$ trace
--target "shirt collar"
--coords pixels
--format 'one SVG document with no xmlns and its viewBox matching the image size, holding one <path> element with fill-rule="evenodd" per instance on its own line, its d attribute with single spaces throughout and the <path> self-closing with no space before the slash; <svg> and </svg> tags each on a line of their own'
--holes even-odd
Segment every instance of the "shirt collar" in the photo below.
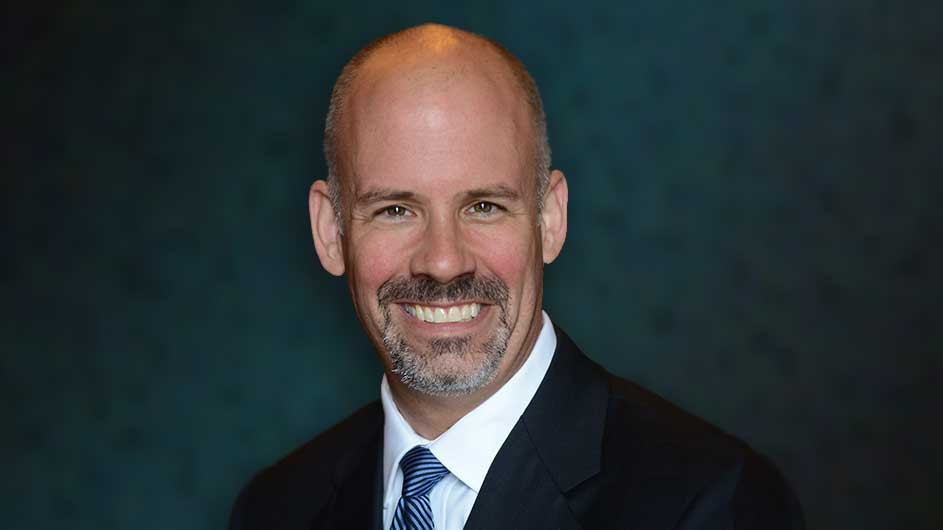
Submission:
<svg viewBox="0 0 943 530">
<path fill-rule="evenodd" d="M 543 325 L 534 346 L 524 363 L 512 377 L 490 397 L 463 417 L 435 440 L 427 440 L 415 432 L 402 416 L 395 403 L 385 375 L 381 381 L 381 400 L 385 415 L 383 468 L 385 492 L 389 492 L 399 461 L 408 450 L 417 445 L 427 446 L 445 467 L 462 482 L 478 494 L 491 463 L 505 440 L 532 399 L 545 375 L 554 354 L 557 340 L 549 316 L 542 311 Z"/>
</svg>

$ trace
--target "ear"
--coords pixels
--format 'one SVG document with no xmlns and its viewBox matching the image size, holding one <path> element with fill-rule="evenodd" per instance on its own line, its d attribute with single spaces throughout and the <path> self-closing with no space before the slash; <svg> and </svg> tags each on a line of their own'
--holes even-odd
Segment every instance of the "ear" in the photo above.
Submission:
<svg viewBox="0 0 943 530">
<path fill-rule="evenodd" d="M 325 180 L 317 180 L 312 185 L 309 192 L 309 212 L 313 238 L 316 251 L 323 268 L 331 274 L 337 276 L 341 276 L 345 270 L 341 231 L 341 227 L 338 223 L 338 218 L 330 199 L 328 184 Z"/>
<path fill-rule="evenodd" d="M 544 198 L 544 202 L 541 214 L 541 228 L 543 260 L 547 265 L 555 260 L 561 251 L 566 237 L 567 229 L 568 186 L 564 175 L 560 170 L 554 170 L 551 174 L 547 189 Z"/>
</svg>

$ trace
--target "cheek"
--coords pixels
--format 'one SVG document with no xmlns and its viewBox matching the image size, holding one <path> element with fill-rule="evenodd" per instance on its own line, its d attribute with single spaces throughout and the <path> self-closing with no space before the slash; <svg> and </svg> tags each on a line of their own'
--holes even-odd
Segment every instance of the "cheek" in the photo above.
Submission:
<svg viewBox="0 0 943 530">
<path fill-rule="evenodd" d="M 512 292 L 526 290 L 528 286 L 525 280 L 532 274 L 536 250 L 536 245 L 533 233 L 518 227 L 518 230 L 496 230 L 481 234 L 475 238 L 474 245 L 478 258 L 488 271 L 496 275 L 506 283 Z"/>
<path fill-rule="evenodd" d="M 376 292 L 381 285 L 394 276 L 401 270 L 406 259 L 405 255 L 389 237 L 362 237 L 353 246 L 356 250 L 350 255 L 350 260 L 353 265 L 353 276 L 356 281 L 357 296 L 364 302 L 376 303 Z"/>
</svg>

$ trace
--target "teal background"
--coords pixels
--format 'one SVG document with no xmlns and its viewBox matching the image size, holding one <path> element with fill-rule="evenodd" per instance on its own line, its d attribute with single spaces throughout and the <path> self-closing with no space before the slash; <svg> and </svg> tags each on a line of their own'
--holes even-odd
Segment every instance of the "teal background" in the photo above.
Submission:
<svg viewBox="0 0 943 530">
<path fill-rule="evenodd" d="M 590 356 L 747 440 L 775 460 L 796 487 L 812 529 L 943 529 L 940 399 L 941 295 L 943 84 L 939 1 L 784 1 L 484 2 L 446 6 L 439 2 L 140 2 L 68 2 L 11 8 L 2 32 L 2 260 L 0 264 L 0 413 L 2 417 L 2 527 L 17 529 L 223 529 L 231 502 L 249 475 L 376 396 L 380 371 L 348 301 L 345 283 L 320 270 L 310 240 L 306 206 L 307 185 L 324 174 L 320 133 L 333 80 L 348 57 L 375 36 L 431 19 L 495 37 L 527 63 L 543 92 L 555 157 L 571 182 L 570 236 L 561 258 L 546 270 L 546 308 Z"/>
</svg>

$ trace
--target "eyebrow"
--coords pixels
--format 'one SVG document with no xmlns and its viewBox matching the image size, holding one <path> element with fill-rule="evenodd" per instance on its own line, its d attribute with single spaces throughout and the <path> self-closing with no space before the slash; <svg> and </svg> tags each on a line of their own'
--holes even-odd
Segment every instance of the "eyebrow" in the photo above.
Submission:
<svg viewBox="0 0 943 530">
<path fill-rule="evenodd" d="M 520 195 L 517 190 L 503 184 L 492 187 L 472 189 L 464 192 L 465 200 L 470 200 L 484 198 L 498 198 L 513 201 L 520 199 Z"/>
<path fill-rule="evenodd" d="M 368 191 L 358 196 L 355 201 L 356 206 L 368 206 L 375 203 L 387 201 L 416 201 L 419 195 L 410 191 L 387 188 L 381 188 Z M 520 200 L 520 194 L 514 189 L 509 186 L 501 184 L 493 187 L 476 188 L 463 192 L 463 201 L 467 201 L 485 198 L 498 198 L 513 201 Z"/>
<path fill-rule="evenodd" d="M 374 189 L 357 196 L 355 203 L 359 206 L 364 206 L 383 201 L 394 201 L 415 200 L 418 195 L 410 191 L 391 189 Z"/>
</svg>

